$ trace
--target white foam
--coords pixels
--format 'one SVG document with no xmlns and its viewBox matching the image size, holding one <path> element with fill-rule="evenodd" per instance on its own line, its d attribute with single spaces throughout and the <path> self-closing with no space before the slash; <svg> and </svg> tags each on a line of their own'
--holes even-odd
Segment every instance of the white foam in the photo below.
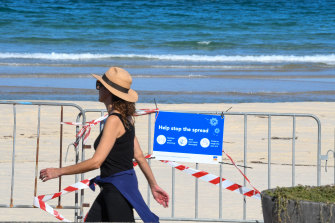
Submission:
<svg viewBox="0 0 335 223">
<path fill-rule="evenodd" d="M 302 63 L 306 62 L 311 63 L 320 63 L 335 64 L 335 54 L 331 54 L 329 55 L 310 55 L 306 56 L 284 55 L 274 55 L 244 56 L 233 56 L 219 55 L 215 56 L 201 55 L 140 55 L 143 57 L 151 59 L 171 60 L 182 61 L 193 61 L 216 62 L 246 62 L 269 63 L 277 63 L 290 62 L 295 63 L 297 62 Z"/>
<path fill-rule="evenodd" d="M 242 55 L 231 56 L 223 55 L 216 55 L 212 56 L 208 55 L 184 55 L 164 54 L 160 55 L 148 54 L 100 54 L 84 53 L 80 54 L 62 53 L 57 53 L 51 52 L 53 53 L 0 53 L 0 59 L 34 59 L 57 60 L 81 60 L 104 59 L 111 59 L 116 58 L 125 59 L 130 58 L 137 59 L 150 59 L 172 61 L 180 61 L 203 62 L 242 62 L 265 63 L 324 63 L 330 65 L 335 65 L 335 54 L 321 55 L 308 55 L 304 56 L 288 55 Z"/>
<path fill-rule="evenodd" d="M 212 42 L 210 41 L 200 41 L 196 43 L 199 43 L 197 44 L 204 45 L 208 45 Z"/>
<path fill-rule="evenodd" d="M 0 53 L 0 59 L 15 59 L 13 58 L 20 59 L 36 59 L 57 60 L 76 60 L 95 59 L 109 58 L 111 55 L 107 54 L 95 54 L 87 53 L 79 54 L 57 53 L 51 52 L 53 53 Z"/>
</svg>

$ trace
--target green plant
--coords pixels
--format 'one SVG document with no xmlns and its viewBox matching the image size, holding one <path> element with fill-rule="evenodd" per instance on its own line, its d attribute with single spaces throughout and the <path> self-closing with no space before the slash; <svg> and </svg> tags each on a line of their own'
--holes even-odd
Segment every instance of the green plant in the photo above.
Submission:
<svg viewBox="0 0 335 223">
<path fill-rule="evenodd" d="M 299 186 L 286 188 L 278 187 L 273 190 L 267 190 L 263 192 L 271 197 L 275 203 L 275 211 L 273 217 L 275 217 L 276 222 L 292 222 L 298 219 L 302 219 L 302 213 L 301 202 L 314 202 L 319 203 L 320 211 L 320 222 L 329 222 L 333 215 L 332 211 L 335 203 L 335 186 L 331 185 L 317 187 L 307 186 L 297 185 Z M 329 213 L 324 216 L 330 216 L 325 219 L 323 217 L 323 213 Z M 291 202 L 291 205 L 288 203 Z M 290 209 L 287 208 L 290 206 Z M 293 217 L 294 219 L 290 218 Z"/>
<path fill-rule="evenodd" d="M 335 186 L 333 185 L 329 185 L 317 187 L 299 185 L 295 187 L 284 188 L 282 187 L 278 187 L 274 190 L 271 190 L 265 191 L 267 194 L 275 198 L 281 198 L 285 200 L 303 201 L 309 201 L 325 203 L 335 203 Z"/>
</svg>

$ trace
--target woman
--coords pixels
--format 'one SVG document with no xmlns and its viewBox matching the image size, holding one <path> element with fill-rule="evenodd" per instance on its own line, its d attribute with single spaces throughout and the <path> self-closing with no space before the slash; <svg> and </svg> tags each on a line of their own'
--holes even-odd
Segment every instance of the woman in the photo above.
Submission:
<svg viewBox="0 0 335 223">
<path fill-rule="evenodd" d="M 158 222 L 159 218 L 149 210 L 138 190 L 137 181 L 132 162 L 134 157 L 137 161 L 149 184 L 154 198 L 157 202 L 167 208 L 169 199 L 168 195 L 164 190 L 159 187 L 147 162 L 142 152 L 138 141 L 135 135 L 134 122 L 132 118 L 135 112 L 135 103 L 138 98 L 137 93 L 131 89 L 132 78 L 128 72 L 120 68 L 112 67 L 102 76 L 92 74 L 97 80 L 96 87 L 99 92 L 99 101 L 105 104 L 109 115 L 102 131 L 94 143 L 95 152 L 92 158 L 77 164 L 60 168 L 48 168 L 40 171 L 40 178 L 43 182 L 63 175 L 67 175 L 83 173 L 100 168 L 100 175 L 91 181 L 91 188 L 94 189 L 94 183 L 97 183 L 102 189 L 92 206 L 86 218 L 86 221 L 95 222 L 107 221 L 112 222 L 134 222 L 133 209 L 134 207 L 144 222 Z"/>
</svg>

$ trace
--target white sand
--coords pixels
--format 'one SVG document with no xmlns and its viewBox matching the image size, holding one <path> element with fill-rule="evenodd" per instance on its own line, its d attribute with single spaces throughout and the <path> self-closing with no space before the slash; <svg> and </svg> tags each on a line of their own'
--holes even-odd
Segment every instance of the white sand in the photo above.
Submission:
<svg viewBox="0 0 335 223">
<path fill-rule="evenodd" d="M 301 103 L 256 103 L 234 104 L 165 104 L 159 105 L 159 110 L 180 111 L 224 111 L 231 107 L 230 112 L 265 112 L 288 113 L 307 113 L 316 115 L 322 123 L 322 155 L 330 149 L 334 149 L 335 103 L 317 102 L 303 102 Z M 15 180 L 13 205 L 32 205 L 34 192 L 34 184 L 37 135 L 37 106 L 16 105 L 17 114 Z M 259 190 L 267 189 L 268 157 L 267 151 L 268 147 L 268 121 L 267 117 L 257 116 L 249 116 L 248 120 L 247 159 L 247 175 L 255 187 Z M 271 142 L 272 151 L 271 162 L 272 162 L 271 187 L 282 186 L 291 186 L 292 139 L 292 118 L 286 117 L 272 117 L 271 134 L 274 138 Z M 317 143 L 317 124 L 312 118 L 296 118 L 296 184 L 316 185 Z M 59 162 L 60 107 L 41 106 L 40 148 L 38 169 L 49 167 L 57 167 Z M 13 142 L 13 106 L 1 104 L 0 131 L 0 166 L 2 170 L 0 174 L 2 181 L 0 188 L 1 194 L 0 205 L 10 205 L 11 177 L 11 165 Z M 174 217 L 192 218 L 195 216 L 195 199 L 194 178 L 176 170 L 175 207 Z M 239 164 L 243 164 L 243 116 L 227 116 L 225 120 L 224 149 Z M 218 187 L 205 182 L 199 181 L 199 218 L 218 218 L 219 214 Z M 59 221 L 40 209 L 24 208 L 0 208 L 0 221 Z M 236 193 L 223 189 L 223 203 L 222 218 L 227 219 L 241 219 L 243 215 L 243 197 Z M 159 183 L 171 196 L 171 168 L 161 162 L 152 160 L 152 168 Z M 145 154 L 148 150 L 148 116 L 136 117 L 136 132 Z M 247 198 L 247 219 L 262 219 L 261 206 L 260 201 L 252 198 Z M 223 177 L 239 184 L 243 184 L 243 178 L 233 166 L 223 164 Z M 58 192 L 58 180 L 54 180 L 44 183 L 39 181 L 37 195 Z M 75 140 L 75 126 L 64 126 L 63 155 L 64 160 L 67 145 Z M 333 159 L 330 155 L 327 174 L 322 167 L 322 184 L 334 183 Z M 151 206 L 153 211 L 161 217 L 171 217 L 171 206 L 165 209 L 154 202 L 151 195 Z M 64 121 L 75 121 L 79 110 L 65 106 L 64 111 Z M 97 102 L 80 102 L 74 102 L 85 109 L 104 109 L 103 105 Z M 136 167 L 141 191 L 146 201 L 147 184 L 143 176 Z M 219 175 L 219 165 L 212 165 L 200 164 L 199 169 Z M 92 204 L 97 193 L 85 189 L 85 202 Z M 62 197 L 62 205 L 74 205 L 74 195 L 70 194 Z M 62 184 L 62 188 L 75 182 L 74 176 L 64 176 Z M 74 164 L 75 153 L 72 146 L 69 151 L 68 161 L 62 165 Z M 73 220 L 74 210 L 59 210 L 68 220 Z M 99 131 L 99 127 L 93 127 L 88 144 L 92 144 Z M 89 113 L 86 120 L 91 120 L 100 117 L 100 113 Z M 154 108 L 154 104 L 137 104 L 137 108 Z M 100 171 L 93 171 L 84 175 L 86 178 L 98 175 Z M 95 152 L 91 149 L 85 151 L 87 158 Z M 190 163 L 182 163 L 193 168 L 196 166 Z M 51 200 L 49 204 L 57 204 L 57 200 Z M 152 114 L 152 137 L 154 119 Z M 229 162 L 225 155 L 224 162 Z"/>
</svg>

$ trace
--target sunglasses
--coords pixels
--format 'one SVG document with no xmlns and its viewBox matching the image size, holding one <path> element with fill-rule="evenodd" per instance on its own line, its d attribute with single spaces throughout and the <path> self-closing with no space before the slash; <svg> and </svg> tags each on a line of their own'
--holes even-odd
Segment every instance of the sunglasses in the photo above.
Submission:
<svg viewBox="0 0 335 223">
<path fill-rule="evenodd" d="M 102 88 L 103 86 L 101 82 L 97 80 L 96 83 L 96 90 L 100 90 L 101 86 Z"/>
</svg>

